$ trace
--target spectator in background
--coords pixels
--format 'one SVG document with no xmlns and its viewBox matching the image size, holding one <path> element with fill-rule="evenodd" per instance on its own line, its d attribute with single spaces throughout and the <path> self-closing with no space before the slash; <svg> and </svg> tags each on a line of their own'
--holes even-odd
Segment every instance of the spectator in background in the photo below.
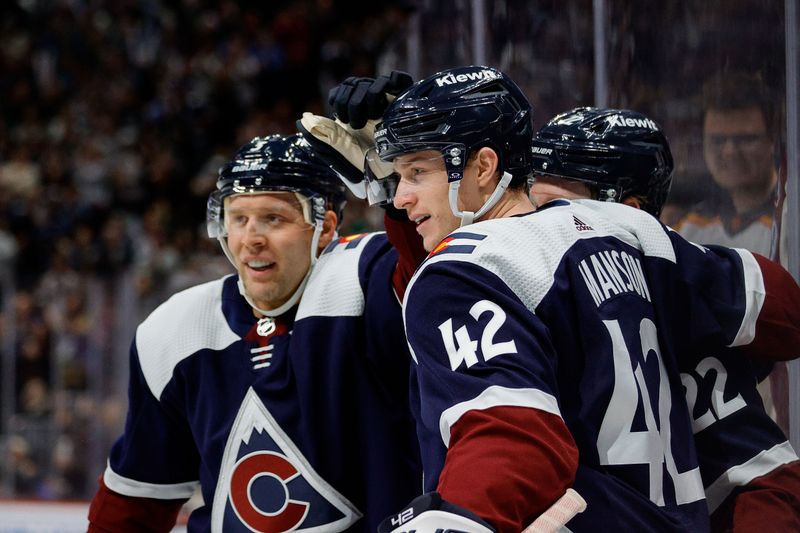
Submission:
<svg viewBox="0 0 800 533">
<path fill-rule="evenodd" d="M 708 80 L 703 86 L 703 151 L 706 164 L 715 184 L 721 191 L 693 207 L 672 226 L 687 239 L 695 242 L 743 248 L 772 258 L 772 237 L 778 175 L 776 164 L 776 133 L 778 126 L 773 99 L 759 74 L 734 71 L 720 73 Z M 788 384 L 785 366 L 781 363 L 775 365 L 772 374 L 759 385 L 766 411 L 788 433 L 788 410 L 785 400 Z"/>
<path fill-rule="evenodd" d="M 800 461 L 786 437 L 765 412 L 756 388 L 758 376 L 772 367 L 768 362 L 742 357 L 735 348 L 713 353 L 696 347 L 681 353 L 678 363 L 693 419 L 692 428 L 713 532 L 759 530 L 765 515 L 770 515 L 773 531 L 800 531 Z M 615 201 L 640 208 L 658 217 L 670 189 L 672 168 L 669 143 L 655 122 L 638 112 L 623 109 L 577 108 L 553 118 L 534 137 L 534 178 L 531 194 L 535 204 L 541 206 L 556 198 L 589 198 Z M 617 122 L 633 119 L 623 125 L 606 127 Z M 747 479 L 737 475 L 745 469 L 748 473 Z M 670 161 L 666 169 L 663 161 Z"/>
<path fill-rule="evenodd" d="M 689 240 L 698 242 L 744 248 L 770 257 L 770 249 L 777 175 L 775 156 L 775 134 L 777 127 L 772 100 L 759 75 L 740 72 L 722 73 L 706 82 L 703 89 L 703 137 L 704 159 L 715 184 L 721 189 L 721 193 L 703 201 L 689 210 L 673 227 Z"/>
</svg>

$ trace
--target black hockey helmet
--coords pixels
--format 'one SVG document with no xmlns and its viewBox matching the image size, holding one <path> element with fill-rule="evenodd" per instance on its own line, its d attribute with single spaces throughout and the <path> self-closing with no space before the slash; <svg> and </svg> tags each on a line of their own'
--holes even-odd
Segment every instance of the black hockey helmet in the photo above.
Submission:
<svg viewBox="0 0 800 533">
<path fill-rule="evenodd" d="M 527 179 L 531 172 L 530 142 L 533 134 L 531 105 L 518 86 L 505 74 L 491 67 L 479 66 L 466 66 L 445 70 L 416 83 L 389 105 L 375 131 L 376 153 L 382 162 L 390 161 L 398 155 L 424 150 L 437 150 L 443 153 L 450 183 L 461 179 L 466 161 L 475 149 L 487 146 L 497 151 L 502 172 L 508 172 L 512 177 L 512 183 L 518 183 Z"/>
<path fill-rule="evenodd" d="M 581 107 L 556 116 L 537 132 L 532 144 L 534 174 L 545 174 L 585 182 L 593 188 L 599 200 L 620 201 L 629 194 L 642 197 L 644 210 L 658 217 L 670 190 L 674 164 L 667 138 L 657 123 L 643 114 L 631 110 L 585 107 Z"/>
<path fill-rule="evenodd" d="M 215 238 L 225 236 L 223 205 L 226 197 L 239 194 L 255 194 L 263 192 L 294 192 L 308 199 L 311 209 L 305 214 L 308 222 L 313 225 L 323 219 L 326 210 L 334 210 L 340 223 L 346 199 L 344 185 L 334 170 L 316 155 L 305 138 L 299 134 L 285 136 L 275 135 L 254 138 L 238 150 L 232 158 L 220 168 L 215 191 L 210 194 L 207 210 L 207 224 L 209 236 Z"/>
</svg>

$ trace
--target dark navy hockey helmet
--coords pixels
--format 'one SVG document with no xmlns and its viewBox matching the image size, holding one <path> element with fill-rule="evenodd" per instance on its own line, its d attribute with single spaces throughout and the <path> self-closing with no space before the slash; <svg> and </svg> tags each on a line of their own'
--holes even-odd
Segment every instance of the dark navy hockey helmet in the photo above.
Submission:
<svg viewBox="0 0 800 533">
<path fill-rule="evenodd" d="M 210 194 L 207 210 L 207 224 L 209 236 L 213 238 L 224 237 L 226 233 L 224 225 L 224 199 L 229 196 L 241 194 L 255 194 L 267 192 L 293 192 L 309 200 L 310 208 L 305 214 L 308 222 L 313 225 L 322 222 L 326 210 L 334 210 L 340 223 L 346 199 L 346 188 L 335 171 L 315 154 L 306 139 L 299 134 L 289 136 L 273 135 L 265 137 L 256 137 L 239 149 L 230 161 L 220 168 L 215 191 Z"/>
<path fill-rule="evenodd" d="M 622 109 L 583 107 L 558 115 L 545 125 L 535 136 L 532 145 L 534 173 L 556 176 L 584 182 L 594 189 L 599 200 L 620 201 L 630 195 L 638 195 L 643 201 L 642 209 L 658 217 L 670 190 L 674 165 L 668 141 L 659 125 L 653 120 L 638 112 Z"/>
<path fill-rule="evenodd" d="M 505 74 L 493 68 L 482 66 L 467 66 L 445 70 L 416 83 L 389 105 L 375 131 L 375 158 L 387 163 L 399 155 L 426 150 L 436 150 L 443 154 L 450 182 L 461 180 L 467 160 L 474 150 L 485 146 L 494 149 L 500 159 L 500 171 L 510 173 L 513 183 L 519 183 L 527 179 L 532 170 L 530 144 L 533 133 L 531 105 L 518 86 Z"/>
</svg>

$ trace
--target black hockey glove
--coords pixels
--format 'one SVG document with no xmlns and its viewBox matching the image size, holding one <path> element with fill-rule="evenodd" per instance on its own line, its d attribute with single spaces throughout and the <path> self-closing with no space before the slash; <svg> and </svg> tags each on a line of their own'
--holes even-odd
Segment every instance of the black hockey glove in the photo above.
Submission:
<svg viewBox="0 0 800 533">
<path fill-rule="evenodd" d="M 328 101 L 334 112 L 335 117 L 355 130 L 361 129 L 366 125 L 368 120 L 380 119 L 388 105 L 395 97 L 410 87 L 413 83 L 413 79 L 408 73 L 396 70 L 387 75 L 383 75 L 376 78 L 358 77 L 350 77 L 329 91 Z"/>
<path fill-rule="evenodd" d="M 366 198 L 367 193 L 364 181 L 364 160 L 367 151 L 374 146 L 374 129 L 387 105 L 400 93 L 413 83 L 411 76 L 402 71 L 394 71 L 388 75 L 381 76 L 376 79 L 351 77 L 332 89 L 329 94 L 329 101 L 337 118 L 332 119 L 305 112 L 302 117 L 296 124 L 298 131 L 302 133 L 320 156 L 339 174 L 343 181 L 355 196 L 362 199 Z M 373 170 L 385 177 L 392 173 L 391 165 L 375 163 L 383 168 Z"/>
</svg>

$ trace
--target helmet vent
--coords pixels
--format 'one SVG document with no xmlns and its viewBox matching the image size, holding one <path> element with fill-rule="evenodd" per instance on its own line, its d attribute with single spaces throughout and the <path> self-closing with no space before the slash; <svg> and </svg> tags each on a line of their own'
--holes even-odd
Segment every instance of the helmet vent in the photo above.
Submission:
<svg viewBox="0 0 800 533">
<path fill-rule="evenodd" d="M 594 121 L 586 127 L 586 130 L 591 133 L 597 135 L 603 135 L 608 131 L 609 127 L 609 123 L 604 120 L 599 121 Z"/>
<path fill-rule="evenodd" d="M 567 151 L 560 152 L 561 159 L 566 163 L 576 164 L 578 165 L 594 167 L 600 167 L 609 162 L 619 159 L 619 156 L 605 152 L 593 150 L 569 150 Z"/>
<path fill-rule="evenodd" d="M 508 90 L 498 80 L 478 87 L 463 96 L 466 98 L 477 98 L 497 96 L 508 95 Z M 520 110 L 520 107 L 515 98 L 507 98 L 506 101 L 513 107 L 515 112 Z"/>
<path fill-rule="evenodd" d="M 399 137 L 406 135 L 423 135 L 438 132 L 446 122 L 447 113 L 434 113 L 421 117 L 411 117 L 398 121 L 392 128 Z"/>
</svg>

